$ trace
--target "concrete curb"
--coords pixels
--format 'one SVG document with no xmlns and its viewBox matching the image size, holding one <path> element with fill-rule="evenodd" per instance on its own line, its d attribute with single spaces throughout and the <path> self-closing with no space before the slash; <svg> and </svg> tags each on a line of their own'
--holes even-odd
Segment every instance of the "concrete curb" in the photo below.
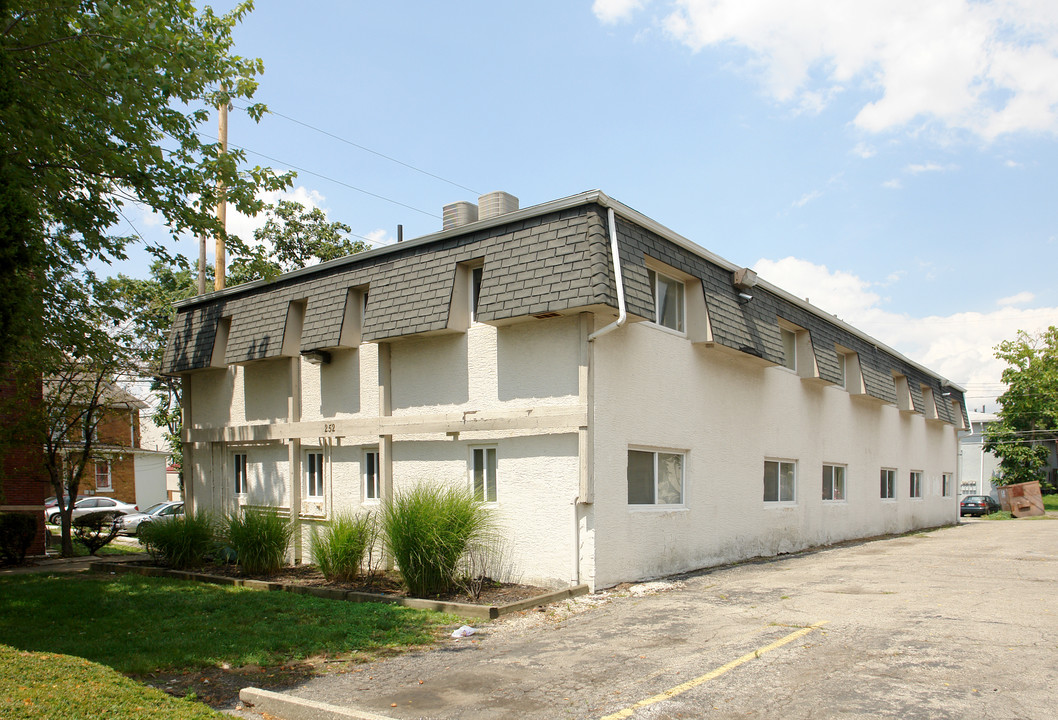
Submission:
<svg viewBox="0 0 1058 720">
<path fill-rule="evenodd" d="M 398 597 L 321 587 L 304 586 L 166 569 L 160 567 L 104 561 L 90 563 L 91 570 L 102 572 L 129 573 L 158 577 L 170 577 L 214 584 L 236 586 L 254 590 L 279 591 L 310 595 L 327 599 L 354 602 L 377 602 L 402 605 L 411 608 L 453 614 L 476 619 L 495 619 L 507 614 L 587 594 L 590 588 L 584 584 L 558 590 L 509 604 L 489 606 L 415 598 Z"/>
<path fill-rule="evenodd" d="M 239 695 L 240 699 L 246 706 L 251 706 L 255 712 L 271 715 L 284 720 L 394 720 L 388 717 L 291 696 L 284 694 L 251 687 L 241 689 Z"/>
</svg>

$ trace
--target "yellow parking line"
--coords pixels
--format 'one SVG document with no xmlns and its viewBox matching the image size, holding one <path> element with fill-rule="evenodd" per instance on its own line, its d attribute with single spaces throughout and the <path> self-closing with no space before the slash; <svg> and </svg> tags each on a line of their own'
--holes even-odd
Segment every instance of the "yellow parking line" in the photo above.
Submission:
<svg viewBox="0 0 1058 720">
<path fill-rule="evenodd" d="M 824 626 L 829 621 L 821 621 L 792 633 L 768 645 L 757 649 L 703 675 L 676 686 L 662 693 L 640 701 L 624 709 L 600 719 L 601 720 L 615 720 L 631 717 L 636 709 L 648 706 L 677 696 L 697 686 L 716 678 L 745 663 L 802 637 Z"/>
</svg>

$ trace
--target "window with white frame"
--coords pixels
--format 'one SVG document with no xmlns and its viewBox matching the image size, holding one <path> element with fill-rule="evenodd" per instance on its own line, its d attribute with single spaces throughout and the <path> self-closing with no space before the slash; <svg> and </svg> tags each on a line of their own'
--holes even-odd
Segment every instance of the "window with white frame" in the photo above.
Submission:
<svg viewBox="0 0 1058 720">
<path fill-rule="evenodd" d="M 379 456 L 378 449 L 370 449 L 364 451 L 363 462 L 363 498 L 367 501 L 376 501 L 380 499 Z"/>
<path fill-rule="evenodd" d="M 847 358 L 846 353 L 838 352 L 837 355 L 840 383 L 841 387 L 848 390 L 847 371 Z"/>
<path fill-rule="evenodd" d="M 954 480 L 952 473 L 942 473 L 942 496 L 949 497 L 953 495 Z"/>
<path fill-rule="evenodd" d="M 305 456 L 304 468 L 306 483 L 306 497 L 318 499 L 324 497 L 324 456 L 322 452 L 316 451 L 308 451 Z"/>
<path fill-rule="evenodd" d="M 880 471 L 880 495 L 881 499 L 895 499 L 896 473 L 896 469 L 882 468 Z"/>
<path fill-rule="evenodd" d="M 247 454 L 243 453 L 235 453 L 233 457 L 234 485 L 234 493 L 237 495 L 245 495 L 248 491 L 247 462 Z"/>
<path fill-rule="evenodd" d="M 825 501 L 844 501 L 846 498 L 846 467 L 841 465 L 830 465 L 824 464 L 822 468 L 822 499 Z"/>
<path fill-rule="evenodd" d="M 648 269 L 648 276 L 655 305 L 655 315 L 654 320 L 657 324 L 679 332 L 685 332 L 685 286 L 683 282 L 663 274 L 652 269 Z"/>
<path fill-rule="evenodd" d="M 497 456 L 495 447 L 477 447 L 471 449 L 471 473 L 474 497 L 476 501 L 489 502 L 497 502 Z"/>
<path fill-rule="evenodd" d="M 911 471 L 909 475 L 909 485 L 910 497 L 915 498 L 922 498 L 922 473 L 919 471 Z"/>
<path fill-rule="evenodd" d="M 95 464 L 95 475 L 96 489 L 102 491 L 107 491 L 112 490 L 111 466 L 109 461 L 97 461 Z"/>
<path fill-rule="evenodd" d="M 642 450 L 628 450 L 627 474 L 628 500 L 629 505 L 676 505 L 683 504 L 684 455 L 680 453 Z"/>
<path fill-rule="evenodd" d="M 766 460 L 764 470 L 764 489 L 763 498 L 765 502 L 796 502 L 796 463 L 792 461 L 772 460 Z"/>
</svg>

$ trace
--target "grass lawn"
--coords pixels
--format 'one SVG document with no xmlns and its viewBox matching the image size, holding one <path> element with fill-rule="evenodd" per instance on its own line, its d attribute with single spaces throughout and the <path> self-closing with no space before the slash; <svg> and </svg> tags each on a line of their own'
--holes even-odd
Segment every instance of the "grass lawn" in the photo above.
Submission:
<svg viewBox="0 0 1058 720">
<path fill-rule="evenodd" d="M 1058 494 L 1043 495 L 1043 502 L 1045 510 L 1050 511 L 1058 512 Z"/>
<path fill-rule="evenodd" d="M 231 717 L 212 710 L 203 704 L 173 697 L 159 690 L 144 686 L 107 667 L 80 658 L 50 653 L 32 653 L 0 645 L 0 717 L 10 720 L 58 720 L 62 718 L 105 718 L 112 720 L 216 720 Z"/>
<path fill-rule="evenodd" d="M 343 602 L 290 593 L 257 591 L 185 581 L 129 575 L 85 574 L 56 576 L 31 574 L 0 577 L 0 643 L 22 650 L 75 655 L 128 674 L 213 667 L 225 664 L 235 667 L 247 665 L 274 666 L 316 655 L 368 654 L 432 642 L 441 626 L 458 622 L 456 617 L 384 604 Z"/>
</svg>

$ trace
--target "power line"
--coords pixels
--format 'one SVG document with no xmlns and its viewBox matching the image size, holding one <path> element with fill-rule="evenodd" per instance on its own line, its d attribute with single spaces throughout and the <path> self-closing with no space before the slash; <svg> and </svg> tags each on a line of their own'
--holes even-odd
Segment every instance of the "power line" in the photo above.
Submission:
<svg viewBox="0 0 1058 720">
<path fill-rule="evenodd" d="M 433 178 L 477 195 L 481 194 L 480 192 L 453 181 L 387 155 L 305 122 L 268 108 L 267 113 L 292 122 L 346 144 L 377 156 L 429 177 Z M 247 110 L 246 106 L 238 109 Z"/>
</svg>

